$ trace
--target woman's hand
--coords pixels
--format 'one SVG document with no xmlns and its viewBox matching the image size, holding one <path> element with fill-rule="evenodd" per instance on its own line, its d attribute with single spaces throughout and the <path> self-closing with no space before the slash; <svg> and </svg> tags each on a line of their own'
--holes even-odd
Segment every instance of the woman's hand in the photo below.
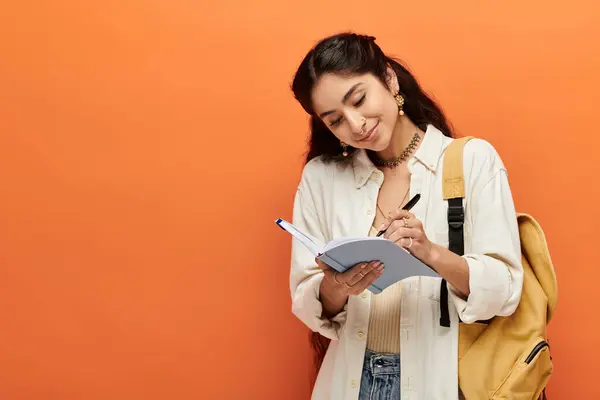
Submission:
<svg viewBox="0 0 600 400">
<path fill-rule="evenodd" d="M 389 221 L 383 224 L 380 230 L 387 229 L 383 236 L 387 239 L 392 241 L 402 248 L 406 250 L 426 264 L 429 264 L 436 246 L 428 239 L 424 231 L 423 224 L 416 218 L 414 214 L 404 210 L 398 210 L 389 214 Z"/>
<path fill-rule="evenodd" d="M 414 256 L 433 269 L 457 289 L 466 300 L 470 293 L 469 278 L 469 268 L 468 264 L 464 258 L 439 245 L 432 243 L 427 237 L 424 231 L 422 223 L 412 213 L 403 210 L 399 210 L 390 214 L 390 220 L 382 225 L 381 230 L 388 229 L 384 234 L 385 238 L 390 240 L 409 252 Z"/>
<path fill-rule="evenodd" d="M 347 297 L 350 295 L 357 295 L 361 293 L 380 277 L 383 272 L 384 268 L 383 264 L 378 261 L 373 261 L 369 263 L 360 263 L 352 267 L 343 273 L 339 273 L 320 260 L 316 260 L 320 268 L 324 271 L 325 275 L 322 285 L 325 285 L 328 292 L 340 294 L 340 296 Z"/>
<path fill-rule="evenodd" d="M 320 288 L 320 299 L 323 306 L 323 311 L 326 316 L 331 317 L 341 312 L 350 295 L 357 295 L 361 293 L 380 277 L 383 273 L 384 269 L 384 265 L 378 261 L 374 261 L 367 263 L 360 263 L 354 266 L 343 273 L 339 273 L 320 260 L 314 259 L 323 271 L 325 275 Z"/>
</svg>

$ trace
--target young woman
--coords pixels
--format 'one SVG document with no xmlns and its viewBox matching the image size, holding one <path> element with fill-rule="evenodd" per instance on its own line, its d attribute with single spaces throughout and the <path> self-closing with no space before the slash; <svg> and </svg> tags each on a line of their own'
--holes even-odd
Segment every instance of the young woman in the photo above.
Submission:
<svg viewBox="0 0 600 400">
<path fill-rule="evenodd" d="M 337 237 L 375 235 L 379 230 L 387 229 L 384 236 L 428 265 L 447 281 L 451 326 L 440 326 L 440 278 L 409 278 L 376 295 L 365 289 L 386 269 L 376 260 L 355 266 L 342 274 L 313 259 L 312 254 L 294 241 L 292 249 L 291 290 L 293 313 L 312 330 L 319 370 L 313 391 L 313 399 L 458 399 L 458 322 L 468 323 L 513 314 L 520 299 L 523 280 L 519 236 L 514 206 L 504 165 L 493 147 L 483 139 L 470 140 L 464 148 L 465 200 L 465 255 L 460 256 L 448 250 L 447 204 L 442 195 L 442 163 L 445 150 L 452 140 L 452 130 L 441 110 L 424 92 L 412 74 L 401 64 L 385 55 L 372 37 L 347 33 L 325 38 L 309 51 L 297 70 L 292 87 L 295 97 L 309 115 L 311 131 L 310 148 L 294 202 L 293 224 L 324 242 Z M 402 211 L 401 207 L 417 193 L 422 197 L 410 212 Z"/>
</svg>

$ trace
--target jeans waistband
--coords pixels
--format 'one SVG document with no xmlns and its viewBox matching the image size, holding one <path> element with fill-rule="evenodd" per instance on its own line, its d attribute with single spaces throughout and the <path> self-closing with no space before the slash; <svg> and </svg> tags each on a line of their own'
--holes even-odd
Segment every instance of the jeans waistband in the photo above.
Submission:
<svg viewBox="0 0 600 400">
<path fill-rule="evenodd" d="M 400 354 L 378 353 L 370 350 L 366 350 L 365 355 L 364 364 L 364 368 L 369 370 L 373 375 L 382 374 L 400 374 Z"/>
</svg>

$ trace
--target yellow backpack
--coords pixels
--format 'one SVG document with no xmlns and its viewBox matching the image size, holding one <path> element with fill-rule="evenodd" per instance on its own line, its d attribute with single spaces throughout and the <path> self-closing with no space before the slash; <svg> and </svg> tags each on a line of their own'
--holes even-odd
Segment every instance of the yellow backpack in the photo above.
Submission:
<svg viewBox="0 0 600 400">
<path fill-rule="evenodd" d="M 462 396 L 468 400 L 497 399 L 530 400 L 545 397 L 545 387 L 553 371 L 546 328 L 555 311 L 557 300 L 557 280 L 543 231 L 531 215 L 517 213 L 520 237 L 524 275 L 523 289 L 519 305 L 513 315 L 506 317 L 495 317 L 490 320 L 467 324 L 461 322 L 459 326 L 459 385 Z M 463 147 L 472 137 L 455 139 L 446 150 L 443 172 L 443 198 L 449 202 L 448 212 L 450 249 L 460 255 L 464 254 L 463 229 L 464 215 L 463 200 L 465 193 L 463 170 Z M 446 282 L 442 281 L 441 304 L 448 306 Z M 442 307 L 442 325 L 449 326 L 448 311 Z"/>
</svg>

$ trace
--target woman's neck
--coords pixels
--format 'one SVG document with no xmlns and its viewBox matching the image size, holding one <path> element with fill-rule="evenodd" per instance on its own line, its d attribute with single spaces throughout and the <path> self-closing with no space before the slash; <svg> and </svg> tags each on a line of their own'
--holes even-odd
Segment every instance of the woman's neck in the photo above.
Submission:
<svg viewBox="0 0 600 400">
<path fill-rule="evenodd" d="M 393 131 L 389 146 L 385 149 L 383 151 L 377 152 L 377 157 L 382 160 L 390 160 L 395 159 L 401 156 L 403 152 L 411 142 L 417 132 L 422 140 L 424 132 L 419 129 L 410 119 L 405 116 L 399 116 Z M 418 146 L 413 150 L 416 151 L 416 150 Z"/>
</svg>

